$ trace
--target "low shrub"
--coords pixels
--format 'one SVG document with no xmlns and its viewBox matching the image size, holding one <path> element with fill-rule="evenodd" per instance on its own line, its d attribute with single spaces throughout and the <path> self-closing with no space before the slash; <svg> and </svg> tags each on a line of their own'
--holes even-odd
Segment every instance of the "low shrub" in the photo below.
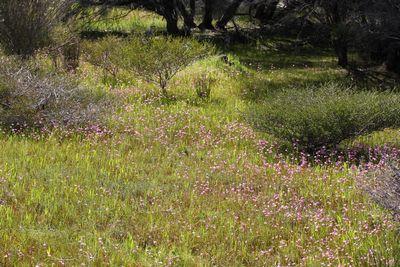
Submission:
<svg viewBox="0 0 400 267">
<path fill-rule="evenodd" d="M 264 103 L 249 109 L 247 114 L 250 121 L 258 128 L 286 141 L 297 143 L 301 150 L 315 151 L 323 147 L 334 147 L 344 140 L 360 135 L 387 128 L 400 126 L 400 95 L 392 92 L 360 91 L 348 89 L 336 84 L 328 84 L 319 88 L 310 88 L 298 90 L 294 89 L 271 93 Z"/>
<path fill-rule="evenodd" d="M 0 58 L 0 127 L 14 130 L 18 130 L 30 127 L 50 128 L 54 126 L 61 127 L 77 127 L 88 125 L 98 124 L 103 113 L 105 104 L 100 97 L 96 96 L 87 89 L 79 84 L 70 77 L 65 75 L 45 72 L 33 64 L 23 63 L 13 58 L 2 56 Z"/>
<path fill-rule="evenodd" d="M 81 39 L 71 27 L 60 26 L 54 29 L 52 36 L 54 46 L 50 48 L 47 52 L 52 56 L 54 66 L 58 69 L 63 69 L 69 72 L 75 72 L 79 66 L 80 62 L 81 52 Z M 68 26 L 74 26 L 73 24 Z"/>
<path fill-rule="evenodd" d="M 203 73 L 201 74 L 193 77 L 193 83 L 196 90 L 196 93 L 199 98 L 204 99 L 209 99 L 211 95 L 212 86 L 213 87 L 217 80 L 209 74 L 207 73 Z"/>
<path fill-rule="evenodd" d="M 136 36 L 126 40 L 110 36 L 95 42 L 86 42 L 83 46 L 83 53 L 86 60 L 93 65 L 103 69 L 103 77 L 106 82 L 110 77 L 115 83 L 120 72 L 127 72 L 143 79 L 147 82 L 152 83 L 159 87 L 166 94 L 167 87 L 169 82 L 177 73 L 197 60 L 211 54 L 214 50 L 212 46 L 200 43 L 192 39 L 174 38 L 168 38 L 162 37 L 149 39 L 141 36 Z"/>
<path fill-rule="evenodd" d="M 383 207 L 391 211 L 399 221 L 400 219 L 400 164 L 397 162 L 389 162 L 386 166 L 372 170 L 368 171 L 365 175 L 361 175 L 358 179 L 358 183 L 359 187 L 369 194 L 373 200 L 374 200 Z"/>
<path fill-rule="evenodd" d="M 123 42 L 124 41 L 116 37 L 111 36 L 95 41 L 88 41 L 83 43 L 82 47 L 84 59 L 91 64 L 102 69 L 103 71 L 103 80 L 105 81 L 109 78 L 115 81 L 120 70 L 120 57 L 121 55 L 118 50 L 122 48 L 121 47 Z"/>
<path fill-rule="evenodd" d="M 121 66 L 125 69 L 139 76 L 145 80 L 158 86 L 162 91 L 164 95 L 167 93 L 168 82 L 179 72 L 196 61 L 209 55 L 214 53 L 214 48 L 210 45 L 199 42 L 193 39 L 173 38 L 154 38 L 148 39 L 136 37 L 124 42 L 122 49 L 118 50 L 120 54 Z"/>
</svg>

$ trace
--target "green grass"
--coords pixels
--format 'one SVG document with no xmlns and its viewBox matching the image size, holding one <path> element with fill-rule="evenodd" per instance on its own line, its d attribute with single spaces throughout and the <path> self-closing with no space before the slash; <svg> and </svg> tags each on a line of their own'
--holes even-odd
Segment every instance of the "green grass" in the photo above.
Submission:
<svg viewBox="0 0 400 267">
<path fill-rule="evenodd" d="M 358 137 L 350 142 L 351 143 L 346 145 L 359 145 L 361 144 L 366 145 L 371 147 L 382 146 L 386 146 L 384 145 L 391 147 L 400 148 L 400 133 L 399 129 L 386 129 L 383 131 L 378 131 L 368 135 Z"/>
<path fill-rule="evenodd" d="M 289 53 L 270 58 L 275 52 L 262 53 L 254 48 L 239 46 L 230 52 L 236 64 L 228 67 L 215 58 L 206 59 L 181 72 L 170 84 L 171 99 L 160 99 L 149 85 L 135 79 L 120 84 L 109 92 L 123 97 L 124 102 L 117 113 L 111 114 L 108 124 L 113 132 L 112 136 L 83 137 L 77 136 L 63 138 L 57 135 L 42 137 L 0 134 L 0 264 L 5 266 L 22 265 L 61 265 L 74 266 L 82 264 L 93 266 L 111 265 L 134 266 L 283 266 L 293 265 L 314 266 L 398 266 L 400 251 L 399 224 L 394 222 L 389 214 L 365 196 L 356 186 L 357 171 L 348 166 L 300 166 L 278 159 L 260 146 L 260 140 L 274 141 L 273 137 L 255 131 L 241 119 L 243 111 L 272 89 L 276 90 L 287 85 L 314 83 L 333 77 L 343 80 L 343 73 L 331 64 L 332 58 L 328 53 L 317 57 L 304 55 L 300 58 L 315 62 L 313 66 L 285 66 L 272 70 L 268 66 L 283 58 L 289 63 L 295 56 Z M 209 72 L 218 80 L 212 89 L 210 101 L 202 101 L 196 98 L 191 76 Z M 102 72 L 84 63 L 79 73 L 87 84 L 108 91 L 108 87 L 102 84 Z M 252 58 L 262 64 L 256 69 L 250 65 Z M 320 64 L 318 59 L 325 60 L 327 64 Z M 245 56 L 242 51 L 248 49 Z"/>
<path fill-rule="evenodd" d="M 332 168 L 303 169 L 284 163 L 273 163 L 268 167 L 262 165 L 263 156 L 256 150 L 254 133 L 244 125 L 233 123 L 227 125 L 218 118 L 210 118 L 199 109 L 187 110 L 189 106 L 181 104 L 167 110 L 154 107 L 135 107 L 122 120 L 131 119 L 132 133 L 119 134 L 109 139 L 76 140 L 72 139 L 61 141 L 56 137 L 37 140 L 15 136 L 2 136 L 0 146 L 2 200 L 1 211 L 1 252 L 6 258 L 2 259 L 5 264 L 17 263 L 38 264 L 65 263 L 71 265 L 82 263 L 97 264 L 162 266 L 171 262 L 176 265 L 253 265 L 344 263 L 372 264 L 372 260 L 394 260 L 399 251 L 395 226 L 387 215 L 354 188 L 353 173 L 348 169 L 340 170 Z M 361 258 L 372 250 L 371 260 Z M 183 128 L 186 134 L 177 137 Z M 333 253 L 331 259 L 324 253 Z"/>
</svg>

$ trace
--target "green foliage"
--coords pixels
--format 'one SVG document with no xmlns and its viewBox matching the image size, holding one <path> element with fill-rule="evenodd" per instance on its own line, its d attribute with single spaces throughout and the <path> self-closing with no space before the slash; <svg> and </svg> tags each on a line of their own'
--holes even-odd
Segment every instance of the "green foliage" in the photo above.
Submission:
<svg viewBox="0 0 400 267">
<path fill-rule="evenodd" d="M 387 128 L 400 126 L 400 95 L 391 92 L 359 91 L 344 88 L 336 84 L 328 84 L 318 88 L 294 89 L 287 89 L 277 93 L 271 93 L 270 97 L 262 104 L 251 109 L 248 114 L 250 119 L 258 128 L 289 142 L 297 142 L 302 149 L 313 150 L 318 149 L 324 146 L 332 147 L 349 138 Z"/>
<path fill-rule="evenodd" d="M 386 146 L 396 148 L 400 148 L 400 129 L 391 129 L 389 128 L 382 131 L 374 132 L 370 134 L 356 137 L 355 139 L 348 140 L 340 145 L 346 148 L 357 147 L 382 147 Z"/>
<path fill-rule="evenodd" d="M 212 88 L 217 81 L 210 73 L 200 73 L 202 74 L 193 77 L 193 83 L 196 90 L 196 93 L 199 98 L 204 99 L 209 99 L 211 95 L 211 92 Z"/>
<path fill-rule="evenodd" d="M 122 48 L 117 50 L 120 54 L 121 65 L 127 70 L 132 72 L 141 77 L 147 81 L 155 84 L 161 88 L 165 95 L 167 88 L 169 82 L 177 73 L 198 60 L 212 54 L 214 50 L 212 46 L 197 41 L 192 39 L 174 38 L 153 38 L 149 39 L 137 38 L 132 38 L 124 43 Z"/>
<path fill-rule="evenodd" d="M 83 43 L 82 47 L 84 59 L 93 65 L 99 67 L 103 70 L 103 79 L 111 76 L 115 81 L 120 70 L 120 55 L 119 50 L 121 47 L 122 40 L 118 38 L 110 36 L 112 37 L 106 37 L 100 40 L 93 42 L 88 41 Z"/>
<path fill-rule="evenodd" d="M 181 102 L 168 106 L 151 105 L 132 99 L 123 110 L 113 116 L 113 134 L 110 138 L 67 139 L 61 140 L 55 137 L 36 139 L 16 135 L 12 136 L 0 134 L 0 200 L 0 253 L 7 256 L 0 260 L 5 266 L 60 264 L 72 265 L 165 266 L 169 264 L 179 266 L 276 266 L 303 265 L 312 266 L 350 264 L 355 266 L 388 265 L 396 260 L 400 246 L 397 225 L 390 221 L 390 217 L 355 189 L 352 168 L 338 167 L 301 168 L 283 161 L 269 162 L 254 144 L 258 141 L 251 128 L 231 117 L 226 106 L 217 104 L 214 111 L 210 106 L 192 107 Z"/>
<path fill-rule="evenodd" d="M 160 37 L 152 38 L 148 39 L 140 36 L 136 36 L 126 40 L 114 37 L 107 37 L 95 42 L 86 42 L 83 49 L 86 60 L 92 64 L 103 69 L 105 77 L 110 76 L 116 81 L 119 72 L 124 71 L 128 72 L 133 76 L 138 76 L 142 78 L 147 82 L 155 84 L 162 89 L 165 94 L 169 82 L 176 74 L 196 61 L 201 59 L 215 52 L 214 48 L 210 45 L 201 43 L 192 39 Z"/>
<path fill-rule="evenodd" d="M 63 69 L 69 71 L 76 71 L 79 66 L 80 62 L 81 50 L 81 41 L 79 36 L 73 31 L 68 27 L 60 26 L 55 28 L 52 32 L 52 47 L 47 51 L 52 57 L 54 61 L 60 61 Z M 52 62 L 57 64 L 55 65 L 61 69 L 58 64 L 59 62 Z M 72 24 L 68 26 L 73 26 Z"/>
</svg>

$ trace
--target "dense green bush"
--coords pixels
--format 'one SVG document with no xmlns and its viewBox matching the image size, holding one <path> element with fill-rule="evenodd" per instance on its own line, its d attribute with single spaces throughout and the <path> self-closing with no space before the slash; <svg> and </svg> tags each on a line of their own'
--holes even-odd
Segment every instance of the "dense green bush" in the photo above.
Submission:
<svg viewBox="0 0 400 267">
<path fill-rule="evenodd" d="M 250 109 L 248 117 L 256 127 L 286 141 L 298 143 L 301 149 L 310 151 L 318 149 L 324 146 L 331 147 L 337 145 L 344 140 L 359 135 L 368 133 L 386 128 L 400 126 L 400 95 L 392 92 L 364 91 L 358 91 L 344 88 L 336 84 L 329 84 L 318 88 L 297 89 L 285 90 L 275 93 L 271 93 L 269 98 L 264 103 Z"/>
<path fill-rule="evenodd" d="M 46 72 L 34 63 L 30 62 L 22 62 L 16 59 L 4 56 L 0 56 L 0 127 L 7 128 L 18 129 L 32 127 L 41 127 L 50 128 L 54 126 L 61 127 L 76 127 L 99 124 L 102 112 L 105 110 L 104 104 L 107 103 L 71 78 L 71 77 L 57 73 Z"/>
</svg>

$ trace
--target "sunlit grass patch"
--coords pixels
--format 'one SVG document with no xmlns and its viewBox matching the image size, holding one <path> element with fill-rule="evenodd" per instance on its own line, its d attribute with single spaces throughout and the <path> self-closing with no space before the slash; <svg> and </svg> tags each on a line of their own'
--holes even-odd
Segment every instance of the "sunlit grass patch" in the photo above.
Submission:
<svg viewBox="0 0 400 267">
<path fill-rule="evenodd" d="M 399 148 L 400 146 L 400 131 L 397 129 L 385 129 L 385 130 L 372 133 L 368 135 L 360 136 L 354 139 L 349 145 L 357 146 L 358 145 L 363 145 L 371 147 L 386 146 Z"/>
<path fill-rule="evenodd" d="M 384 213 L 354 188 L 352 171 L 327 168 L 313 169 L 280 162 L 263 165 L 261 157 L 252 145 L 237 146 L 247 129 L 239 124 L 232 124 L 228 127 L 202 126 L 201 120 L 191 120 L 186 136 L 175 140 L 167 133 L 180 124 L 171 125 L 171 113 L 157 110 L 146 112 L 155 121 L 143 124 L 155 125 L 148 129 L 137 127 L 138 132 L 130 137 L 130 133 L 105 143 L 94 141 L 71 141 L 60 143 L 56 138 L 37 141 L 16 137 L 2 139 L 0 157 L 3 166 L 0 171 L 2 192 L 1 235 L 3 262 L 50 263 L 125 264 L 162 265 L 172 262 L 176 264 L 190 264 L 200 261 L 208 264 L 223 265 L 227 263 L 256 265 L 344 263 L 367 264 L 376 261 L 392 266 L 399 249 L 394 225 Z M 161 133 L 164 126 L 167 134 L 154 139 L 149 131 Z M 173 120 L 180 120 L 182 113 Z"/>
</svg>

